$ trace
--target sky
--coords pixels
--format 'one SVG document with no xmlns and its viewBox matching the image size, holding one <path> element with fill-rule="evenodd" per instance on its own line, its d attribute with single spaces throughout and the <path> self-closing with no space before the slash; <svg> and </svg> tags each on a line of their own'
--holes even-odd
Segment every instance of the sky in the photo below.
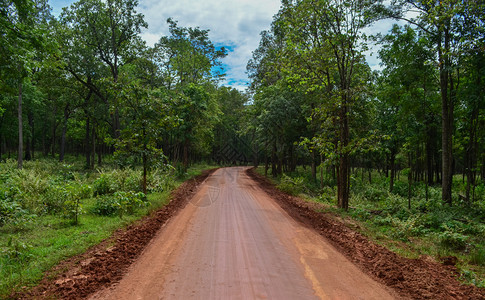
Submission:
<svg viewBox="0 0 485 300">
<path fill-rule="evenodd" d="M 227 75 L 221 85 L 229 86 L 243 91 L 248 85 L 248 78 L 246 72 L 246 64 L 259 44 L 261 31 L 269 29 L 273 18 L 280 8 L 280 0 L 139 0 L 138 12 L 143 13 L 149 28 L 142 31 L 142 37 L 150 47 L 159 40 L 161 36 L 169 35 L 166 20 L 170 17 L 177 21 L 179 26 L 186 27 L 198 27 L 210 30 L 209 37 L 216 47 L 226 47 L 229 55 L 222 60 L 222 65 Z M 67 0 L 49 0 L 54 15 L 59 15 L 63 7 L 68 6 L 75 1 Z M 378 22 L 367 33 L 386 32 L 391 28 L 393 22 L 388 20 Z M 376 51 L 368 51 L 366 55 L 369 65 L 374 69 L 379 69 L 379 62 Z"/>
</svg>

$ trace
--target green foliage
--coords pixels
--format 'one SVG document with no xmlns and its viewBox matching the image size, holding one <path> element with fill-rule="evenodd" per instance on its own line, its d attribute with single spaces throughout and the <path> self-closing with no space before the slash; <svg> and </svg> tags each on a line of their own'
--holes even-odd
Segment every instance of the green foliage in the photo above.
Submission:
<svg viewBox="0 0 485 300">
<path fill-rule="evenodd" d="M 301 194 L 304 190 L 305 189 L 304 182 L 304 178 L 302 177 L 290 177 L 285 174 L 283 174 L 283 175 L 278 186 L 278 188 L 285 192 L 290 194 L 293 195 L 297 195 Z"/>
<path fill-rule="evenodd" d="M 485 266 L 485 248 L 483 247 L 479 247 L 481 248 L 477 248 L 473 251 L 472 252 L 470 256 L 470 262 L 473 264 L 481 266 Z"/>
<path fill-rule="evenodd" d="M 460 233 L 452 231 L 451 229 L 447 228 L 445 231 L 439 234 L 439 239 L 442 246 L 450 249 L 457 250 L 463 250 L 466 249 L 468 237 Z"/>
<path fill-rule="evenodd" d="M 32 246 L 18 239 L 19 238 L 10 237 L 7 242 L 6 246 L 0 248 L 1 249 L 0 254 L 0 264 L 3 262 L 17 262 L 24 263 L 33 257 L 32 250 Z"/>
<path fill-rule="evenodd" d="M 111 195 L 101 197 L 97 197 L 96 202 L 92 210 L 96 214 L 104 216 L 109 216 L 117 214 L 121 218 L 125 214 L 133 214 L 137 209 L 148 205 L 147 197 L 144 193 L 140 192 L 137 193 L 133 192 L 124 192 L 120 191 L 115 193 Z"/>
<path fill-rule="evenodd" d="M 120 189 L 120 185 L 119 179 L 124 179 L 124 177 L 116 176 L 120 173 L 117 171 L 110 173 L 101 173 L 99 177 L 93 183 L 93 188 L 94 194 L 95 196 L 102 195 L 111 194 Z"/>
<path fill-rule="evenodd" d="M 36 216 L 29 213 L 27 210 L 23 209 L 21 205 L 15 201 L 7 198 L 3 199 L 0 196 L 0 227 L 7 224 L 20 225 L 24 224 L 32 220 Z"/>
</svg>

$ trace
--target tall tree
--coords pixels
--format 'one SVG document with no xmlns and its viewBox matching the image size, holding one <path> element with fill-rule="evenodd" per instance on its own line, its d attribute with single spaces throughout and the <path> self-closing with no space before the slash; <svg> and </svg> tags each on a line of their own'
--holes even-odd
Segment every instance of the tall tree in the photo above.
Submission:
<svg viewBox="0 0 485 300">
<path fill-rule="evenodd" d="M 84 53 L 88 55 L 85 59 L 90 60 L 88 51 L 92 51 L 96 54 L 97 59 L 108 67 L 114 85 L 117 84 L 121 66 L 133 60 L 141 49 L 142 44 L 139 34 L 142 28 L 146 28 L 147 24 L 144 20 L 142 14 L 136 12 L 136 7 L 138 3 L 136 0 L 110 0 L 106 1 L 94 0 L 80 0 L 64 11 L 63 16 L 64 23 L 72 29 L 77 38 L 75 39 L 82 45 L 72 45 L 76 47 L 84 47 Z M 113 117 L 112 121 L 113 133 L 115 137 L 119 137 L 120 123 L 119 109 L 115 98 L 110 100 L 113 107 Z"/>
<path fill-rule="evenodd" d="M 350 181 L 350 116 L 352 107 L 358 97 L 356 86 L 359 67 L 363 62 L 362 50 L 366 49 L 363 29 L 370 25 L 381 15 L 377 14 L 381 8 L 381 1 L 353 0 L 340 1 L 328 0 L 303 0 L 301 1 L 284 1 L 281 16 L 281 23 L 285 31 L 287 50 L 291 53 L 297 53 L 297 57 L 303 61 L 304 77 L 298 75 L 300 84 L 307 85 L 309 90 L 319 89 L 328 91 L 326 96 L 331 108 L 335 109 L 338 132 L 338 141 L 336 147 L 338 158 L 337 184 L 338 188 L 338 206 L 344 209 L 348 208 Z M 309 76 L 312 80 L 308 81 Z"/>
</svg>

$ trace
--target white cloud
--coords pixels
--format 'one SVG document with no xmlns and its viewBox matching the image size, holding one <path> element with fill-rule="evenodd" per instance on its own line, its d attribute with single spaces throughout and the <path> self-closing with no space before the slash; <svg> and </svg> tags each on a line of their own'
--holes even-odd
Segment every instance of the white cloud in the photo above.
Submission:
<svg viewBox="0 0 485 300">
<path fill-rule="evenodd" d="M 259 33 L 263 30 L 269 29 L 273 15 L 278 12 L 280 5 L 280 0 L 244 0 L 240 1 L 206 0 L 140 0 L 138 11 L 144 14 L 149 27 L 142 35 L 149 45 L 153 45 L 161 36 L 169 34 L 166 20 L 170 17 L 179 22 L 179 26 L 188 27 L 198 27 L 210 30 L 209 36 L 214 44 L 222 46 L 230 46 L 232 51 L 223 60 L 226 70 L 226 79 L 224 84 L 243 90 L 247 81 L 246 68 L 247 61 L 251 58 L 252 52 L 258 47 L 260 38 Z"/>
</svg>

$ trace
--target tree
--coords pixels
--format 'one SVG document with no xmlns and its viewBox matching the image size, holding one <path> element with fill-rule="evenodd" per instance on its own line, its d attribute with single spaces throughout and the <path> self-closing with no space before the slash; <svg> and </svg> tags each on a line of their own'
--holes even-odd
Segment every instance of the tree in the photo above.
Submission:
<svg viewBox="0 0 485 300">
<path fill-rule="evenodd" d="M 429 34 L 435 45 L 437 53 L 437 63 L 439 71 L 440 93 L 441 97 L 442 139 L 442 199 L 444 203 L 452 205 L 453 154 L 454 109 L 456 104 L 456 95 L 459 83 L 458 77 L 459 71 L 456 60 L 457 56 L 457 32 L 456 21 L 464 14 L 464 10 L 467 6 L 467 2 L 463 2 L 455 0 L 448 0 L 436 2 L 432 1 L 422 1 L 407 0 L 398 2 L 396 10 L 390 14 L 391 16 L 398 19 L 403 19 L 417 26 L 422 30 Z M 420 12 L 416 18 L 407 18 L 404 13 L 410 9 Z"/>
<path fill-rule="evenodd" d="M 28 77 L 31 69 L 35 63 L 34 57 L 36 51 L 43 49 L 42 38 L 45 28 L 45 21 L 49 16 L 48 6 L 45 1 L 20 1 L 8 2 L 4 1 L 0 2 L 0 33 L 2 37 L 2 42 L 0 42 L 1 57 L 0 61 L 2 68 L 0 83 L 5 81 L 8 77 L 16 81 L 17 93 L 18 97 L 17 101 L 18 119 L 18 168 L 22 168 L 23 164 L 23 131 L 22 88 L 24 79 Z"/>
<path fill-rule="evenodd" d="M 384 44 L 379 53 L 384 68 L 381 75 L 379 97 L 381 101 L 380 111 L 383 115 L 381 119 L 381 130 L 391 137 L 386 143 L 388 147 L 391 169 L 390 188 L 392 192 L 395 172 L 395 159 L 401 147 L 406 143 L 414 146 L 407 149 L 414 152 L 417 160 L 422 158 L 421 144 L 425 143 L 425 163 L 416 163 L 417 166 L 426 165 L 427 184 L 434 184 L 434 159 L 438 154 L 437 140 L 438 136 L 437 126 L 438 106 L 434 67 L 432 66 L 433 56 L 430 43 L 426 35 L 419 36 L 417 32 L 409 26 L 402 28 L 396 25 L 384 39 Z"/>
<path fill-rule="evenodd" d="M 350 118 L 351 110 L 358 96 L 360 82 L 357 82 L 359 65 L 363 64 L 363 56 L 360 52 L 366 48 L 363 29 L 374 22 L 380 16 L 378 12 L 381 7 L 381 1 L 362 1 L 352 0 L 344 1 L 322 0 L 305 0 L 301 1 L 285 1 L 282 10 L 280 23 L 285 33 L 286 51 L 292 57 L 298 58 L 292 64 L 289 73 L 293 75 L 295 68 L 303 66 L 303 71 L 296 73 L 298 77 L 294 78 L 309 91 L 324 90 L 327 101 L 323 102 L 330 110 L 334 110 L 338 136 L 336 150 L 338 157 L 337 183 L 338 187 L 338 206 L 344 209 L 348 208 L 350 180 Z M 294 63 L 299 61 L 303 64 Z"/>
<path fill-rule="evenodd" d="M 141 14 L 136 12 L 137 0 L 109 0 L 105 2 L 98 0 L 81 0 L 71 5 L 71 9 L 65 9 L 62 17 L 64 24 L 70 28 L 76 37 L 76 43 L 70 45 L 73 47 L 81 47 L 81 50 L 76 52 L 84 55 L 82 61 L 91 62 L 91 53 L 95 54 L 95 57 L 109 69 L 113 84 L 117 84 L 121 65 L 131 62 L 140 50 L 142 43 L 139 36 L 141 29 L 148 27 Z M 120 128 L 119 109 L 115 99 L 111 99 L 111 104 L 113 108 L 112 128 L 114 137 L 118 137 Z M 88 83 L 90 77 L 82 78 L 78 76 L 76 78 L 81 81 L 95 92 L 97 92 L 99 97 L 103 97 L 99 92 L 99 88 L 95 88 L 92 83 Z M 104 99 L 108 96 L 104 94 Z"/>
</svg>

